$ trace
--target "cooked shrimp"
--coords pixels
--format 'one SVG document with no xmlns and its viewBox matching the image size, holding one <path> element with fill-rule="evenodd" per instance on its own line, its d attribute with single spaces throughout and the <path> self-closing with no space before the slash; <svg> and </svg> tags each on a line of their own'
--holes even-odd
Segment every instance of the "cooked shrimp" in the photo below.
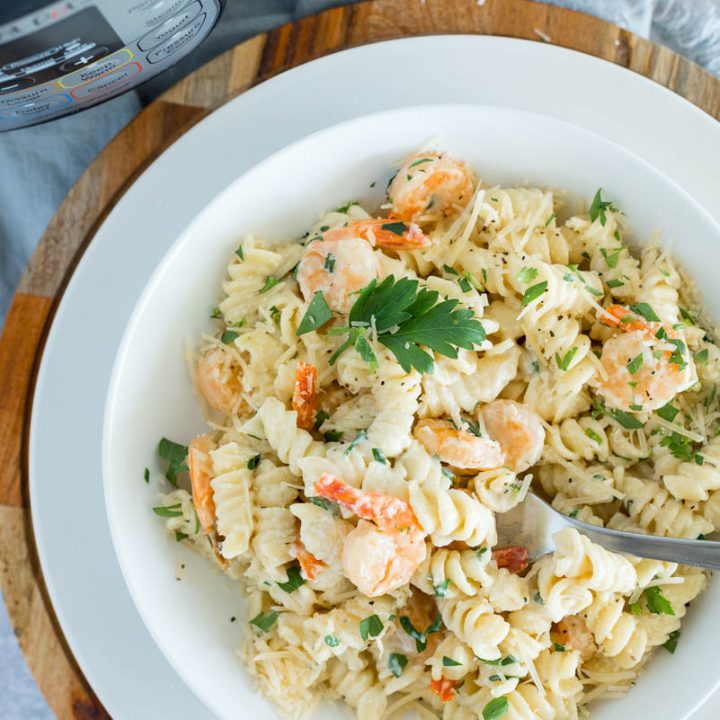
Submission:
<svg viewBox="0 0 720 720">
<path fill-rule="evenodd" d="M 351 238 L 361 238 L 367 241 L 374 247 L 399 250 L 404 249 L 418 249 L 429 247 L 432 243 L 417 224 L 411 222 L 407 223 L 391 219 L 377 218 L 378 219 L 361 220 L 355 221 L 341 227 L 334 228 L 325 232 L 323 240 L 341 240 Z"/>
<path fill-rule="evenodd" d="M 307 580 L 314 581 L 320 573 L 327 568 L 326 564 L 317 558 L 307 550 L 299 538 L 293 544 L 293 552 L 300 565 L 302 575 Z"/>
<path fill-rule="evenodd" d="M 600 360 L 607 376 L 599 381 L 598 389 L 610 407 L 625 410 L 655 410 L 670 402 L 676 394 L 687 389 L 696 382 L 697 377 L 693 361 L 682 336 L 666 323 L 646 321 L 624 306 L 610 305 L 600 317 L 603 323 L 626 330 L 622 334 L 614 336 L 604 343 Z"/>
<path fill-rule="evenodd" d="M 582 659 L 587 660 L 596 652 L 597 648 L 594 638 L 585 621 L 581 616 L 567 616 L 559 622 L 554 624 L 551 633 L 552 639 L 560 645 L 567 646 L 580 653 Z"/>
<path fill-rule="evenodd" d="M 200 525 L 205 535 L 213 532 L 215 524 L 215 506 L 211 484 L 212 474 L 212 461 L 209 453 L 215 449 L 215 444 L 207 435 L 202 435 L 195 438 L 189 443 L 188 452 L 188 462 L 193 501 Z"/>
<path fill-rule="evenodd" d="M 188 465 L 191 484 L 193 502 L 199 523 L 203 533 L 207 535 L 215 556 L 220 564 L 224 569 L 228 565 L 227 560 L 220 553 L 215 525 L 216 519 L 214 498 L 211 484 L 212 476 L 212 461 L 209 453 L 217 446 L 208 436 L 202 435 L 195 438 L 189 443 L 188 452 Z"/>
<path fill-rule="evenodd" d="M 371 597 L 382 595 L 406 585 L 426 555 L 425 535 L 408 503 L 393 496 L 358 490 L 336 477 L 323 472 L 314 488 L 318 495 L 343 505 L 361 518 L 356 528 L 347 535 L 343 543 L 342 564 L 346 576 L 364 594 Z"/>
<path fill-rule="evenodd" d="M 429 453 L 437 455 L 441 461 L 460 471 L 467 470 L 483 470 L 501 467 L 506 459 L 500 444 L 494 440 L 477 436 L 464 430 L 458 430 L 450 421 L 433 419 L 421 420 L 415 427 L 414 435 L 426 449 Z"/>
<path fill-rule="evenodd" d="M 406 221 L 417 221 L 426 213 L 449 215 L 461 209 L 469 202 L 473 192 L 474 180 L 472 174 L 465 164 L 440 153 L 432 152 L 413 155 L 407 159 L 394 178 L 388 188 L 388 196 L 392 205 L 391 215 Z"/>
<path fill-rule="evenodd" d="M 317 292 L 321 292 L 330 308 L 338 312 L 347 313 L 356 299 L 353 294 L 364 288 L 379 275 L 380 269 L 372 247 L 368 241 L 359 237 L 349 237 L 342 239 L 328 239 L 311 242 L 305 249 L 297 271 L 297 279 L 304 298 L 309 303 Z"/>
<path fill-rule="evenodd" d="M 314 427 L 318 404 L 316 387 L 317 379 L 317 368 L 301 361 L 298 365 L 292 402 L 293 409 L 297 414 L 297 427 L 308 430 Z"/>
<path fill-rule="evenodd" d="M 539 460 L 544 446 L 545 432 L 540 417 L 531 407 L 512 400 L 495 400 L 482 408 L 481 415 L 489 436 L 499 443 L 505 455 L 505 464 L 515 472 L 520 472 L 535 464 Z"/>
<path fill-rule="evenodd" d="M 201 357 L 196 366 L 196 383 L 200 392 L 211 407 L 229 415 L 233 410 L 241 389 L 240 383 L 235 365 L 230 354 L 221 348 L 215 347 Z"/>
</svg>

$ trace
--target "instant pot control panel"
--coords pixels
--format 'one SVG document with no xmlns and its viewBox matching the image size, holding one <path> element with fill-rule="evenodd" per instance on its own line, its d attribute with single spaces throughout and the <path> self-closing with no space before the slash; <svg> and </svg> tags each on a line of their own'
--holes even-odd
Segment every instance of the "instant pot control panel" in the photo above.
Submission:
<svg viewBox="0 0 720 720">
<path fill-rule="evenodd" d="M 0 27 L 0 131 L 30 125 L 80 110 L 128 90 L 158 74 L 180 60 L 202 42 L 216 23 L 221 9 L 219 0 L 74 0 L 52 4 Z"/>
</svg>

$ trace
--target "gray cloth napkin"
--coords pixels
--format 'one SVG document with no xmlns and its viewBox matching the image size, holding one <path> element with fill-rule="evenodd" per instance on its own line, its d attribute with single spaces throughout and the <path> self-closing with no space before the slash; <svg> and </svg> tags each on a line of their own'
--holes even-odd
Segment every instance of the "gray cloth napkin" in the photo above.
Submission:
<svg viewBox="0 0 720 720">
<path fill-rule="evenodd" d="M 221 22 L 202 46 L 171 70 L 132 93 L 117 98 L 93 109 L 40 126 L 0 134 L 0 328 L 3 323 L 9 303 L 20 276 L 44 229 L 64 197 L 95 156 L 146 103 L 193 69 L 246 38 L 297 18 L 342 4 L 344 0 L 228 0 Z M 671 47 L 720 76 L 720 0 L 549 0 L 550 4 L 567 7 L 596 15 Z M 0 603 L 0 686 L 0 718 L 7 720 L 42 720 L 53 717 L 33 681 L 17 645 L 2 604 Z M 20 6 L 23 0 L 14 0 Z"/>
</svg>

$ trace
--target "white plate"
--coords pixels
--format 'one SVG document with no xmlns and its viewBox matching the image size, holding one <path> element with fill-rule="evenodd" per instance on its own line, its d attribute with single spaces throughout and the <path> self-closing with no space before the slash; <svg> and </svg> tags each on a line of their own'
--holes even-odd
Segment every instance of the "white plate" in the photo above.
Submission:
<svg viewBox="0 0 720 720">
<path fill-rule="evenodd" d="M 533 110 L 589 128 L 629 148 L 673 178 L 720 220 L 720 180 L 708 157 L 720 157 L 720 128 L 714 120 L 671 92 L 638 75 L 586 55 L 539 43 L 481 36 L 438 36 L 380 43 L 338 53 L 285 73 L 238 97 L 191 130 L 148 168 L 113 209 L 82 259 L 66 291 L 48 339 L 36 387 L 30 442 L 30 488 L 35 536 L 46 583 L 65 636 L 86 677 L 113 718 L 207 718 L 211 716 L 170 667 L 143 626 L 123 582 L 110 541 L 101 486 L 101 429 L 105 397 L 118 344 L 135 301 L 165 251 L 200 209 L 238 175 L 270 153 L 312 131 L 373 110 L 429 102 L 476 102 Z M 73 448 L 73 472 L 70 478 L 58 469 L 69 448 Z M 720 715 L 720 701 L 698 714 L 697 720 L 709 720 Z M 343 93 L 342 103 L 328 88 L 346 87 L 352 77 L 352 92 Z M 405 81 L 382 84 L 390 70 Z M 682 138 L 682 145 L 667 141 Z"/>
<path fill-rule="evenodd" d="M 681 189 L 643 161 L 597 135 L 561 121 L 512 109 L 447 104 L 387 111 L 346 122 L 314 134 L 271 156 L 235 181 L 195 219 L 164 258 L 138 302 L 121 343 L 110 386 L 105 419 L 103 471 L 110 528 L 121 569 L 145 624 L 172 665 L 213 711 L 226 720 L 236 717 L 240 706 L 259 720 L 270 720 L 275 714 L 267 702 L 253 694 L 249 676 L 240 667 L 234 653 L 243 628 L 227 626 L 230 616 L 245 614 L 238 600 L 238 587 L 190 549 L 178 545 L 150 510 L 158 498 L 140 480 L 142 467 L 155 465 L 156 441 L 165 434 L 185 441 L 201 429 L 201 418 L 183 351 L 187 343 L 212 327 L 207 310 L 216 302 L 227 259 L 245 232 L 272 242 L 298 238 L 315 223 L 322 212 L 351 198 L 374 198 L 368 206 L 377 204 L 380 193 L 368 189 L 371 182 L 384 187 L 393 164 L 433 139 L 437 146 L 464 160 L 490 184 L 560 187 L 590 199 L 599 184 L 631 220 L 637 237 L 646 240 L 659 225 L 665 244 L 670 246 L 696 282 L 710 311 L 720 312 L 720 289 L 714 273 L 720 257 L 720 227 Z M 683 627 L 683 638 L 674 656 L 659 652 L 629 696 L 595 710 L 596 720 L 638 716 L 655 701 L 663 699 L 656 717 L 677 720 L 687 717 L 720 682 L 720 672 L 706 672 L 712 654 L 704 638 L 720 636 L 720 615 L 711 609 L 720 603 L 720 585 L 714 584 L 695 604 Z M 678 666 L 685 670 L 685 682 L 672 689 Z M 181 584 L 174 577 L 178 557 L 185 567 Z M 336 713 L 328 709 L 317 716 L 329 720 Z"/>
</svg>

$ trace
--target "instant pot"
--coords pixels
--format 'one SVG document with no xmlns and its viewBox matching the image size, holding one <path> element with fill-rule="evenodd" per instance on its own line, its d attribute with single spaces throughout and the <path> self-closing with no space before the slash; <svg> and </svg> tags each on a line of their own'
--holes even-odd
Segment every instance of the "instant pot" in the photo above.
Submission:
<svg viewBox="0 0 720 720">
<path fill-rule="evenodd" d="M 0 131 L 27 126 L 79 111 L 127 91 L 167 70 L 193 51 L 209 35 L 222 11 L 222 0 L 76 0 L 51 3 L 25 3 L 12 1 L 12 7 L 3 6 L 0 13 Z"/>
</svg>

